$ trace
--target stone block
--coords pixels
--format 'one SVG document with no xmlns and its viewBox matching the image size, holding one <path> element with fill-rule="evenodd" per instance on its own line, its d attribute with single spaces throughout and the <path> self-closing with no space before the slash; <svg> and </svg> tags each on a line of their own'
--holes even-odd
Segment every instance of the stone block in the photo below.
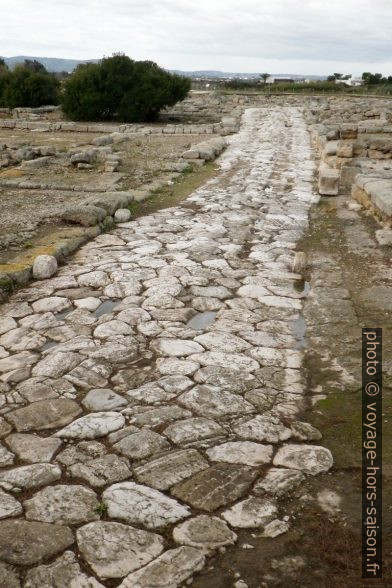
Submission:
<svg viewBox="0 0 392 588">
<path fill-rule="evenodd" d="M 319 174 L 319 194 L 326 195 L 335 196 L 339 194 L 339 184 L 340 174 L 338 170 L 329 169 L 325 168 L 326 169 L 320 169 Z"/>
</svg>

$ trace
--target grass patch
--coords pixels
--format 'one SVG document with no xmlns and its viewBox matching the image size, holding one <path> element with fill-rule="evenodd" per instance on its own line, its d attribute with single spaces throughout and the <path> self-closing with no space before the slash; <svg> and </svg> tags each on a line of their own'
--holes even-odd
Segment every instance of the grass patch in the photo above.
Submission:
<svg viewBox="0 0 392 588">
<path fill-rule="evenodd" d="M 150 214 L 162 209 L 176 206 L 186 199 L 190 194 L 205 183 L 215 175 L 219 168 L 212 161 L 199 168 L 186 170 L 173 180 L 173 184 L 161 187 L 153 191 L 147 199 L 141 202 L 132 202 L 129 207 L 133 218 L 136 218 Z"/>
</svg>

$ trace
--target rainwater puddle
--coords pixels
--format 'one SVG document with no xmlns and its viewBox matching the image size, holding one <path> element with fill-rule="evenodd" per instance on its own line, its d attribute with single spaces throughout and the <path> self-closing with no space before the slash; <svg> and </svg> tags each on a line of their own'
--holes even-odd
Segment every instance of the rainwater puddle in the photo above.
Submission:
<svg viewBox="0 0 392 588">
<path fill-rule="evenodd" d="M 47 341 L 43 346 L 41 349 L 42 353 L 43 352 L 57 345 L 58 343 L 55 341 Z"/>
<path fill-rule="evenodd" d="M 94 316 L 99 317 L 105 314 L 110 313 L 113 309 L 118 303 L 118 301 L 116 301 L 108 300 L 104 302 L 93 312 Z"/>
<path fill-rule="evenodd" d="M 56 319 L 61 321 L 62 320 L 69 314 L 75 310 L 75 309 L 71 307 L 71 308 L 65 310 L 61 312 L 55 314 L 55 317 Z"/>
<path fill-rule="evenodd" d="M 187 326 L 195 330 L 202 330 L 206 329 L 209 325 L 213 323 L 216 317 L 217 313 L 216 311 L 208 311 L 206 312 L 200 313 L 194 316 L 187 324 Z"/>
</svg>

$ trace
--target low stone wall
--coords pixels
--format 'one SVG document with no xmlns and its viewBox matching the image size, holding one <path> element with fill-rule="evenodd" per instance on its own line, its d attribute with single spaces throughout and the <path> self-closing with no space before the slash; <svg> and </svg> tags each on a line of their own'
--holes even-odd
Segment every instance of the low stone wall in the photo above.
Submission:
<svg viewBox="0 0 392 588">
<path fill-rule="evenodd" d="M 368 209 L 385 224 L 392 228 L 392 178 L 383 178 L 364 175 L 358 175 L 352 187 L 352 196 L 363 206 Z"/>
</svg>

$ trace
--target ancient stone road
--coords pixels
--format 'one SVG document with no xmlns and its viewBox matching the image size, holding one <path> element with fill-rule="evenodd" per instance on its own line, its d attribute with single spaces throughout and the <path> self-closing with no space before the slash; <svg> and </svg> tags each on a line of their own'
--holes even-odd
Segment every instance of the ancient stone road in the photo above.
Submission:
<svg viewBox="0 0 392 588">
<path fill-rule="evenodd" d="M 0 374 L 4 392 L 1 397 L 0 499 L 0 585 L 41 588 L 45 586 L 95 587 L 115 584 L 125 588 L 175 587 L 204 567 L 208 553 L 236 542 L 236 528 L 261 528 L 270 539 L 286 531 L 291 523 L 280 500 L 285 491 L 332 467 L 332 454 L 319 445 L 320 432 L 298 418 L 305 405 L 306 386 L 300 332 L 304 294 L 298 286 L 302 277 L 291 272 L 296 246 L 308 224 L 308 211 L 315 198 L 312 187 L 314 165 L 305 123 L 297 109 L 247 109 L 240 132 L 231 138 L 229 147 L 220 160 L 221 172 L 179 206 L 125 224 L 87 244 L 54 279 L 33 283 L 0 309 Z"/>
</svg>

